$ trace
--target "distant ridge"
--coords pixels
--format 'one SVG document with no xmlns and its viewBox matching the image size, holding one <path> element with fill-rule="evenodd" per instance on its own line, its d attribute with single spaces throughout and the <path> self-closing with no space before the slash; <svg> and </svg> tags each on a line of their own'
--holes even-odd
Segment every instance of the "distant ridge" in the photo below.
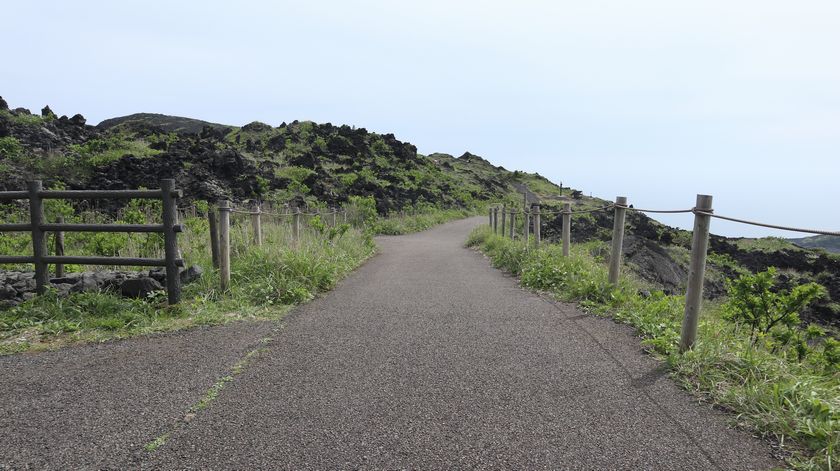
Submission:
<svg viewBox="0 0 840 471">
<path fill-rule="evenodd" d="M 231 128 L 231 126 L 189 118 L 152 113 L 136 113 L 127 116 L 111 118 L 104 120 L 97 125 L 97 128 L 105 130 L 122 125 L 140 124 L 157 126 L 167 132 L 186 133 L 200 133 L 204 127 L 209 127 L 217 129 Z"/>
<path fill-rule="evenodd" d="M 818 235 L 816 236 L 793 239 L 789 239 L 789 241 L 803 248 L 820 248 L 833 253 L 840 253 L 840 237 L 825 235 Z"/>
</svg>

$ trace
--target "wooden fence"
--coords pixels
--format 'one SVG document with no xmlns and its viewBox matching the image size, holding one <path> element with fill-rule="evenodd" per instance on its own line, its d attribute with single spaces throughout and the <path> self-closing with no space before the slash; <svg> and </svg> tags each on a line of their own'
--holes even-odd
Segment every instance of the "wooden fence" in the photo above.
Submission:
<svg viewBox="0 0 840 471">
<path fill-rule="evenodd" d="M 534 243 L 537 247 L 541 242 L 541 215 L 562 215 L 562 243 L 564 256 L 569 256 L 572 214 L 613 210 L 614 215 L 608 279 L 611 284 L 617 285 L 619 278 L 623 245 L 626 213 L 628 210 L 646 213 L 694 213 L 694 221 L 684 315 L 681 332 L 680 349 L 684 351 L 691 348 L 695 343 L 701 306 L 711 219 L 716 218 L 751 225 L 781 230 L 824 235 L 840 236 L 840 232 L 800 228 L 770 224 L 723 216 L 715 214 L 712 205 L 713 197 L 709 195 L 697 195 L 694 207 L 686 209 L 666 210 L 640 209 L 628 205 L 627 198 L 622 196 L 616 198 L 615 203 L 601 208 L 573 211 L 570 202 L 563 202 L 563 210 L 542 212 L 539 204 L 520 210 L 512 207 L 509 211 L 510 217 L 509 238 L 515 239 L 515 215 L 520 212 L 524 219 L 523 239 L 530 244 L 529 231 L 532 225 Z M 489 211 L 489 225 L 495 233 L 505 237 L 506 205 L 491 207 Z M 500 208 L 502 217 L 499 222 Z"/>
<path fill-rule="evenodd" d="M 181 286 L 178 268 L 185 265 L 179 256 L 176 235 L 184 229 L 177 222 L 177 201 L 182 195 L 175 187 L 174 179 L 161 180 L 160 189 L 154 190 L 43 190 L 42 181 L 28 182 L 28 191 L 10 191 L 0 192 L 0 201 L 29 200 L 30 223 L 26 224 L 0 224 L 0 232 L 31 232 L 34 253 L 30 256 L 16 256 L 0 255 L 0 264 L 11 264 L 32 263 L 35 268 L 36 293 L 43 294 L 49 283 L 49 264 L 55 264 L 59 273 L 63 264 L 165 267 L 168 298 L 169 304 L 177 304 L 180 299 Z M 105 199 L 154 199 L 162 201 L 162 224 L 66 224 L 60 221 L 56 223 L 46 223 L 43 201 L 47 199 Z M 93 232 L 160 233 L 164 235 L 164 259 L 92 256 L 63 256 L 63 232 Z M 56 255 L 48 255 L 46 235 L 49 231 L 56 233 Z"/>
<path fill-rule="evenodd" d="M 215 209 L 211 208 L 208 212 L 208 216 L 210 231 L 210 241 L 213 265 L 220 272 L 220 287 L 222 291 L 226 291 L 230 288 L 231 280 L 231 240 L 230 236 L 231 214 L 236 213 L 249 216 L 251 228 L 253 245 L 263 246 L 263 217 L 270 217 L 276 219 L 289 219 L 292 231 L 292 240 L 297 243 L 301 238 L 302 217 L 307 216 L 324 216 L 326 224 L 335 227 L 338 222 L 338 216 L 341 215 L 344 223 L 347 223 L 347 211 L 343 209 L 332 208 L 325 213 L 305 211 L 300 208 L 296 208 L 292 211 L 280 213 L 269 211 L 263 211 L 261 204 L 257 203 L 250 210 L 246 210 L 234 208 L 230 200 L 221 200 Z"/>
</svg>

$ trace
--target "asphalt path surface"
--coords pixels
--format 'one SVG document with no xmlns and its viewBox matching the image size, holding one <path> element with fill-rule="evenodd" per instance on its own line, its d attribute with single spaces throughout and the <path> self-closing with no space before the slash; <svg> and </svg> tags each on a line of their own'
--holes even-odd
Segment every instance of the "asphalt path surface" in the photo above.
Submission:
<svg viewBox="0 0 840 471">
<path fill-rule="evenodd" d="M 768 469 L 782 465 L 771 457 L 769 445 L 729 425 L 731 417 L 695 400 L 668 379 L 661 363 L 643 353 L 631 328 L 581 313 L 574 305 L 557 303 L 518 288 L 516 280 L 494 269 L 482 254 L 462 247 L 465 237 L 483 218 L 471 218 L 408 236 L 378 238 L 381 252 L 326 295 L 293 311 L 281 324 L 248 323 L 0 359 L 0 469 L 134 468 L 153 469 L 440 469 L 444 468 L 737 470 Z M 247 353 L 262 348 L 224 387 L 207 407 L 189 415 L 189 409 Z M 161 435 L 167 438 L 154 452 L 143 447 Z"/>
</svg>

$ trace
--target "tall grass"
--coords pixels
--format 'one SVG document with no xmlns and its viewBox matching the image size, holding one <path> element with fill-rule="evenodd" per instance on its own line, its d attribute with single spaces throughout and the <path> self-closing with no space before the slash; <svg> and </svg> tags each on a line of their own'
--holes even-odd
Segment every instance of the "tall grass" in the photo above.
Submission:
<svg viewBox="0 0 840 471">
<path fill-rule="evenodd" d="M 777 441 L 793 467 L 803 470 L 836 470 L 840 459 L 840 372 L 826 367 L 819 356 L 824 354 L 818 347 L 803 361 L 752 345 L 749 334 L 723 318 L 721 304 L 706 304 L 700 323 L 698 340 L 693 349 L 683 354 L 677 350 L 684 303 L 683 296 L 670 296 L 654 290 L 649 296 L 638 294 L 650 289 L 625 274 L 616 288 L 607 282 L 607 268 L 601 255 L 604 251 L 600 243 L 573 244 L 571 257 L 563 257 L 559 246 L 545 244 L 538 249 L 494 235 L 490 228 L 483 226 L 475 230 L 468 238 L 467 245 L 477 247 L 489 256 L 495 266 L 519 276 L 522 285 L 534 290 L 547 292 L 560 299 L 579 303 L 586 309 L 634 326 L 641 335 L 647 348 L 666 362 L 675 378 L 684 388 L 732 411 L 738 424 Z"/>
<path fill-rule="evenodd" d="M 144 300 L 125 299 L 114 293 L 73 293 L 63 298 L 53 292 L 32 299 L 14 308 L 0 312 L 0 354 L 52 348 L 68 343 L 124 337 L 201 325 L 221 324 L 239 319 L 275 319 L 283 315 L 290 306 L 303 302 L 333 287 L 335 283 L 374 253 L 375 247 L 370 237 L 359 230 L 350 228 L 340 236 L 330 238 L 330 234 L 305 225 L 300 241 L 293 241 L 289 222 L 265 219 L 263 226 L 263 246 L 253 245 L 248 220 L 235 220 L 231 228 L 231 289 L 223 293 L 219 287 L 219 274 L 212 266 L 208 226 L 204 218 L 189 218 L 184 221 L 185 231 L 179 238 L 179 246 L 188 265 L 196 264 L 204 269 L 204 275 L 197 281 L 184 287 L 181 304 L 167 307 L 164 293 L 155 294 Z M 147 243 L 138 238 L 136 243 L 126 243 L 120 250 L 121 255 L 149 257 L 160 256 L 158 243 Z"/>
</svg>

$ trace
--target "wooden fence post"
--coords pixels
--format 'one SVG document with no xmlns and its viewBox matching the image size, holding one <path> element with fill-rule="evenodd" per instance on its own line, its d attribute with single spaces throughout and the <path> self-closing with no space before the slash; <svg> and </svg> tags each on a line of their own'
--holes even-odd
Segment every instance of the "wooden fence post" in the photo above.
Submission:
<svg viewBox="0 0 840 471">
<path fill-rule="evenodd" d="M 293 219 L 293 228 L 292 226 L 293 240 L 296 242 L 300 240 L 300 227 L 301 211 L 299 207 L 297 207 L 294 214 Z"/>
<path fill-rule="evenodd" d="M 501 209 L 501 236 L 503 237 L 505 236 L 506 218 L 506 205 L 503 205 Z"/>
<path fill-rule="evenodd" d="M 562 217 L 562 226 L 563 224 L 562 233 L 562 252 L 564 257 L 569 257 L 570 253 L 570 238 L 571 216 L 571 202 L 564 202 L 563 206 Z"/>
<path fill-rule="evenodd" d="M 529 211 L 525 210 L 523 214 L 524 220 L 524 236 L 523 238 L 526 245 L 529 243 L 530 236 L 530 232 L 531 216 Z"/>
<path fill-rule="evenodd" d="M 533 206 L 534 226 L 534 233 L 535 243 L 538 248 L 541 241 L 541 232 L 540 209 L 540 205 L 538 204 Z"/>
<path fill-rule="evenodd" d="M 220 265 L 220 245 L 218 228 L 217 209 L 211 206 L 208 211 L 208 218 L 210 237 L 210 244 L 213 268 L 219 269 Z"/>
<path fill-rule="evenodd" d="M 230 286 L 230 213 L 231 209 L 229 200 L 224 200 L 220 202 L 219 211 L 219 225 L 220 247 L 220 287 L 223 292 L 228 290 Z"/>
<path fill-rule="evenodd" d="M 611 251 L 610 253 L 609 276 L 609 282 L 614 285 L 618 284 L 620 269 L 624 232 L 627 198 L 622 196 L 616 198 L 614 213 L 614 226 Z"/>
<path fill-rule="evenodd" d="M 44 213 L 43 202 L 40 195 L 42 188 L 42 182 L 39 180 L 28 182 L 29 200 L 30 212 L 31 236 L 33 244 L 33 254 L 35 270 L 36 292 L 41 295 L 45 292 L 48 282 L 48 265 L 42 260 L 47 254 L 47 247 L 45 234 L 41 227 L 44 222 Z"/>
<path fill-rule="evenodd" d="M 261 215 L 261 207 L 259 203 L 255 203 L 254 208 L 251 214 L 251 219 L 253 231 L 253 235 L 254 243 L 257 247 L 262 245 Z"/>
<path fill-rule="evenodd" d="M 172 179 L 163 179 L 160 185 L 162 195 L 164 238 L 164 247 L 166 266 L 166 281 L 169 306 L 179 303 L 181 291 L 180 279 L 177 261 L 179 257 L 177 243 L 176 231 L 175 227 L 177 223 L 177 201 L 178 197 L 175 193 L 175 181 Z"/>
<path fill-rule="evenodd" d="M 493 228 L 493 210 L 492 208 L 488 208 L 489 218 L 489 227 Z"/>
<path fill-rule="evenodd" d="M 515 209 L 512 207 L 510 211 L 510 228 L 509 233 L 511 241 L 512 240 L 514 240 L 515 236 Z"/>
<path fill-rule="evenodd" d="M 493 230 L 494 234 L 498 234 L 498 214 L 499 208 L 494 206 L 493 211 Z"/>
<path fill-rule="evenodd" d="M 685 306 L 684 317 L 682 324 L 680 344 L 680 351 L 683 352 L 691 348 L 695 342 L 701 307 L 706 260 L 708 245 L 711 216 L 695 213 L 695 219 L 692 239 L 691 256 Z M 707 213 L 713 213 L 712 204 L 713 197 L 709 195 L 697 195 L 695 209 Z"/>
<path fill-rule="evenodd" d="M 55 256 L 65 256 L 65 240 L 63 231 L 55 231 Z M 63 277 L 65 273 L 64 264 L 58 263 L 55 266 L 55 274 L 57 278 Z M 58 216 L 58 224 L 64 224 L 65 221 L 63 216 Z"/>
<path fill-rule="evenodd" d="M 331 209 L 332 227 L 336 227 L 336 217 L 337 213 L 336 208 L 332 207 L 334 208 Z"/>
</svg>

